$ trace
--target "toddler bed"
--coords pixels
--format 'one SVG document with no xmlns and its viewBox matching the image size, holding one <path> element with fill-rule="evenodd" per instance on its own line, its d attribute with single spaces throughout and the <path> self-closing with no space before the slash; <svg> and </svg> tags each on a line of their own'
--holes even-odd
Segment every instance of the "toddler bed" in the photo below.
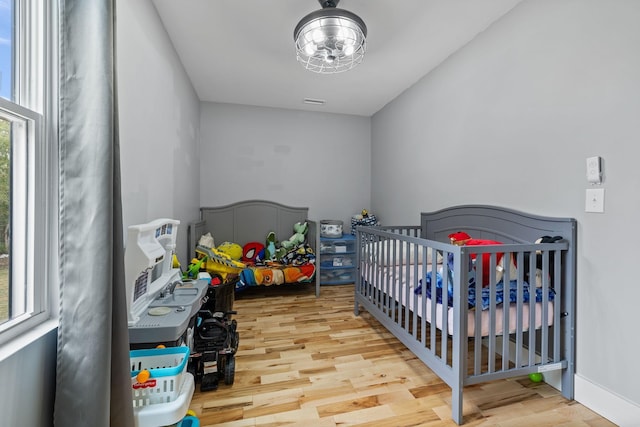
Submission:
<svg viewBox="0 0 640 427">
<path fill-rule="evenodd" d="M 267 236 L 271 231 L 279 241 L 289 239 L 294 232 L 294 224 L 307 222 L 306 244 L 302 245 L 305 253 L 293 260 L 294 253 L 289 254 L 288 264 L 272 262 L 261 265 L 249 265 L 239 273 L 240 280 L 236 283 L 236 291 L 251 286 L 278 284 L 315 284 L 316 295 L 319 295 L 319 283 L 316 276 L 315 257 L 317 250 L 316 242 L 317 224 L 308 218 L 308 207 L 293 207 L 274 202 L 262 200 L 249 200 L 218 207 L 200 207 L 200 219 L 189 224 L 188 236 L 189 260 L 193 256 L 193 252 L 201 236 L 210 233 L 218 245 L 223 242 L 233 242 L 243 247 L 250 242 L 264 242 Z"/>
<path fill-rule="evenodd" d="M 573 399 L 575 306 L 576 223 L 575 219 L 543 217 L 492 206 L 466 205 L 421 214 L 421 226 L 356 227 L 358 272 L 355 290 L 355 315 L 363 307 L 452 388 L 452 418 L 458 424 L 463 423 L 462 400 L 464 386 L 534 373 L 557 377 L 564 398 Z M 461 231 L 473 240 L 459 244 L 451 242 Z"/>
</svg>

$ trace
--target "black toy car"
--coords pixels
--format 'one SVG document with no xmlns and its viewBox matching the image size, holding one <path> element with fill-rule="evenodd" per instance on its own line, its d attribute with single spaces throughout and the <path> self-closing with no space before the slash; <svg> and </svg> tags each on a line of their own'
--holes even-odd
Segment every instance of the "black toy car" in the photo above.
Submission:
<svg viewBox="0 0 640 427">
<path fill-rule="evenodd" d="M 233 309 L 235 286 L 238 278 L 230 278 L 225 281 L 218 275 L 213 275 L 203 304 L 195 317 L 195 321 L 190 362 L 188 369 L 194 376 L 195 381 L 200 383 L 201 391 L 216 390 L 220 379 L 227 385 L 233 384 L 235 375 L 235 354 L 238 348 L 239 340 L 236 320 L 230 317 L 236 313 Z"/>
<path fill-rule="evenodd" d="M 238 348 L 239 338 L 237 331 L 237 323 L 235 319 L 230 319 L 231 314 L 236 314 L 236 311 L 222 312 L 212 312 L 208 310 L 200 310 L 197 316 L 191 357 L 190 370 L 196 381 L 200 381 L 200 388 L 203 392 L 217 389 L 220 378 L 227 385 L 233 384 L 235 375 L 235 354 Z"/>
</svg>

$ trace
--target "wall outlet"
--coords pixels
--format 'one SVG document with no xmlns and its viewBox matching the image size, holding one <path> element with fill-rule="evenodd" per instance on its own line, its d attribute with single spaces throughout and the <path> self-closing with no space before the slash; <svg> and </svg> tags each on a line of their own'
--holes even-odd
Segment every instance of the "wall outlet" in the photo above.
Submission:
<svg viewBox="0 0 640 427">
<path fill-rule="evenodd" d="M 598 188 L 594 189 L 586 189 L 585 206 L 585 212 L 604 213 L 604 188 Z"/>
</svg>

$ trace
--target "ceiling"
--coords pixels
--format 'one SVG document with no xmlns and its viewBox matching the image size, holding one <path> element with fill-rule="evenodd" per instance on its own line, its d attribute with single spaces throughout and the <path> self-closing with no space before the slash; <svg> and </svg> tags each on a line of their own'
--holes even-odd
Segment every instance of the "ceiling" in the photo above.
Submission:
<svg viewBox="0 0 640 427">
<path fill-rule="evenodd" d="M 359 15 L 368 27 L 367 52 L 362 63 L 352 70 L 338 74 L 322 75 L 305 70 L 296 60 L 293 38 L 294 27 L 302 17 L 321 7 L 317 0 L 153 0 L 165 28 L 201 101 L 250 105 L 371 116 L 523 0 L 341 0 L 338 6 Z M 309 105 L 302 102 L 306 98 L 326 100 L 324 105 Z"/>
</svg>

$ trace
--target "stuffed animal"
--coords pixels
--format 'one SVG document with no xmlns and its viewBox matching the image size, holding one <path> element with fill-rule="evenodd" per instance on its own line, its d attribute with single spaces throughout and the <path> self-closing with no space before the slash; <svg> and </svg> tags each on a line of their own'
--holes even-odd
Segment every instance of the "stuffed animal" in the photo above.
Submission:
<svg viewBox="0 0 640 427">
<path fill-rule="evenodd" d="M 206 234 L 201 236 L 198 242 L 198 246 L 202 246 L 208 248 L 214 248 L 215 246 L 215 242 L 213 237 L 210 232 L 206 233 Z"/>
<path fill-rule="evenodd" d="M 308 224 L 306 221 L 302 223 L 298 222 L 293 225 L 294 233 L 289 239 L 280 243 L 281 247 L 285 248 L 288 251 L 292 249 L 305 242 L 308 231 Z"/>
<path fill-rule="evenodd" d="M 462 231 L 457 231 L 459 232 L 453 233 L 448 235 L 449 238 L 451 243 L 458 246 L 462 246 L 472 238 L 466 233 Z"/>
<path fill-rule="evenodd" d="M 267 286 L 275 284 L 280 284 L 284 283 L 284 273 L 280 269 L 264 268 L 257 268 L 253 271 L 255 278 L 255 282 L 258 284 Z"/>
<path fill-rule="evenodd" d="M 248 242 L 243 248 L 242 261 L 246 263 L 255 263 L 261 260 L 264 256 L 265 245 L 259 242 Z"/>
<path fill-rule="evenodd" d="M 487 239 L 476 239 L 472 238 L 465 232 L 460 231 L 448 235 L 452 244 L 460 246 L 499 245 L 503 242 Z M 490 254 L 485 252 L 482 256 L 482 273 L 483 281 L 482 286 L 489 286 L 491 268 L 490 263 Z M 498 252 L 496 255 L 496 264 L 495 271 L 496 282 L 500 282 L 502 280 L 505 269 L 504 258 L 503 260 L 504 253 Z M 510 280 L 517 278 L 517 271 L 514 263 L 510 256 Z M 472 252 L 471 257 L 474 267 L 477 254 L 473 253 Z"/>
<path fill-rule="evenodd" d="M 277 240 L 276 239 L 275 232 L 272 231 L 267 234 L 265 248 L 264 260 L 274 260 L 276 257 L 276 244 Z"/>
<path fill-rule="evenodd" d="M 542 280 L 543 258 L 542 251 L 538 250 L 536 252 L 536 264 L 535 281 L 528 270 L 529 265 L 526 262 L 525 266 L 525 277 L 528 277 L 529 283 L 535 282 L 536 287 L 542 287 Z M 543 236 L 536 240 L 534 244 L 549 243 L 555 243 L 563 240 L 562 236 Z M 554 260 L 553 256 L 549 256 L 549 273 L 548 280 L 551 281 L 551 278 L 554 272 Z"/>
<path fill-rule="evenodd" d="M 220 252 L 227 254 L 232 259 L 237 261 L 241 260 L 243 252 L 242 248 L 239 244 L 230 242 L 224 242 L 219 245 L 216 249 Z"/>
</svg>

